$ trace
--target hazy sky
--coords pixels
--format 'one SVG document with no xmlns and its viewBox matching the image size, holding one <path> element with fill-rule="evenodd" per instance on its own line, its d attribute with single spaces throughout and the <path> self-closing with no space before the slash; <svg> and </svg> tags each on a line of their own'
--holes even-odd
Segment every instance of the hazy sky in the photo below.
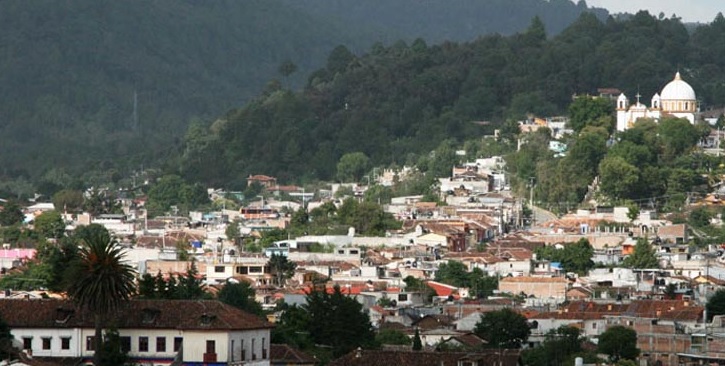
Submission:
<svg viewBox="0 0 725 366">
<path fill-rule="evenodd" d="M 607 9 L 612 13 L 624 12 L 635 13 L 639 10 L 646 10 L 656 16 L 661 12 L 664 12 L 665 16 L 670 17 L 673 13 L 686 22 L 711 22 L 719 11 L 725 13 L 725 0 L 585 0 L 589 6 L 602 7 Z"/>
</svg>

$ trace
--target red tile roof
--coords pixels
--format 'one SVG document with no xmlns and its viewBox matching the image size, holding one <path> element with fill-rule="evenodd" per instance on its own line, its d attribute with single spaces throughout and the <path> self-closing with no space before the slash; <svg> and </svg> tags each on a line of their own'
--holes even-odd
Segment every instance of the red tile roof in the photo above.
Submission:
<svg viewBox="0 0 725 366">
<path fill-rule="evenodd" d="M 273 364 L 296 365 L 303 364 L 305 365 L 318 363 L 317 359 L 297 349 L 286 344 L 270 344 L 270 362 Z"/>
<path fill-rule="evenodd" d="M 427 281 L 426 284 L 430 287 L 436 291 L 437 296 L 443 296 L 447 297 L 452 295 L 452 296 L 457 299 L 461 297 L 458 294 L 458 288 L 456 287 L 437 282 L 433 281 Z"/>
<path fill-rule="evenodd" d="M 479 365 L 492 365 L 496 364 L 504 366 L 515 366 L 519 364 L 520 356 L 520 351 L 516 350 L 501 350 L 493 349 L 476 352 L 443 352 L 413 351 L 367 350 L 355 350 L 340 358 L 332 361 L 327 365 L 332 366 L 455 366 L 459 365 L 459 361 L 477 361 Z"/>
<path fill-rule="evenodd" d="M 131 300 L 120 307 L 111 321 L 120 329 L 171 329 L 194 330 L 247 330 L 273 328 L 272 324 L 236 308 L 214 300 Z M 81 310 L 68 300 L 48 299 L 35 299 L 29 300 L 5 299 L 0 301 L 0 318 L 4 319 L 11 328 L 94 328 L 93 315 L 87 311 Z"/>
</svg>

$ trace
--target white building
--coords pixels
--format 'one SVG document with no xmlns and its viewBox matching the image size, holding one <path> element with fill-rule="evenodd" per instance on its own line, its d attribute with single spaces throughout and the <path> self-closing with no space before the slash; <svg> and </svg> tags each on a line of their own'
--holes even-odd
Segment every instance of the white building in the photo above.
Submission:
<svg viewBox="0 0 725 366">
<path fill-rule="evenodd" d="M 649 107 L 639 102 L 641 95 L 637 94 L 637 100 L 634 105 L 630 105 L 629 100 L 623 93 L 617 98 L 617 131 L 623 131 L 632 127 L 635 122 L 640 118 L 649 118 L 657 120 L 667 115 L 686 119 L 694 124 L 696 115 L 698 112 L 698 105 L 694 89 L 686 82 L 681 77 L 680 73 L 677 72 L 674 79 L 665 86 L 660 93 L 653 96 Z"/>
<path fill-rule="evenodd" d="M 132 300 L 122 306 L 108 322 L 118 328 L 122 347 L 127 350 L 132 362 L 152 366 L 169 365 L 173 362 L 186 365 L 242 365 L 270 366 L 270 334 L 271 324 L 236 308 L 217 301 L 185 300 Z M 36 359 L 44 360 L 77 359 L 79 364 L 90 365 L 95 350 L 93 314 L 75 307 L 71 302 L 57 299 L 23 300 L 0 299 L 0 317 L 6 321 L 14 338 L 26 353 Z"/>
</svg>

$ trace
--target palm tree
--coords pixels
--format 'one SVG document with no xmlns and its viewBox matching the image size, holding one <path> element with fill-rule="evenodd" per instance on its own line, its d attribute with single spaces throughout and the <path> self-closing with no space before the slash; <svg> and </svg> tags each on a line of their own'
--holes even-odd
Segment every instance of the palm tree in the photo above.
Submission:
<svg viewBox="0 0 725 366">
<path fill-rule="evenodd" d="M 126 252 L 116 245 L 106 229 L 100 225 L 94 224 L 85 227 L 81 227 L 76 234 L 82 243 L 79 249 L 78 259 L 69 265 L 67 293 L 74 302 L 94 315 L 95 335 L 94 365 L 100 365 L 103 340 L 103 326 L 107 315 L 112 313 L 135 293 L 135 272 L 128 264 L 122 263 Z"/>
</svg>

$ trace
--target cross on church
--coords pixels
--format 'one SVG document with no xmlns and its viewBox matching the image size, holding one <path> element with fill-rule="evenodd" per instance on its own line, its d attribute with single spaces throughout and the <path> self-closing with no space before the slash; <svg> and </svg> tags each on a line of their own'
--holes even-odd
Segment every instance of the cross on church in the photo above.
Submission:
<svg viewBox="0 0 725 366">
<path fill-rule="evenodd" d="M 641 96 L 639 92 L 636 95 L 637 101 L 637 105 L 641 104 L 640 103 L 640 98 Z"/>
</svg>

